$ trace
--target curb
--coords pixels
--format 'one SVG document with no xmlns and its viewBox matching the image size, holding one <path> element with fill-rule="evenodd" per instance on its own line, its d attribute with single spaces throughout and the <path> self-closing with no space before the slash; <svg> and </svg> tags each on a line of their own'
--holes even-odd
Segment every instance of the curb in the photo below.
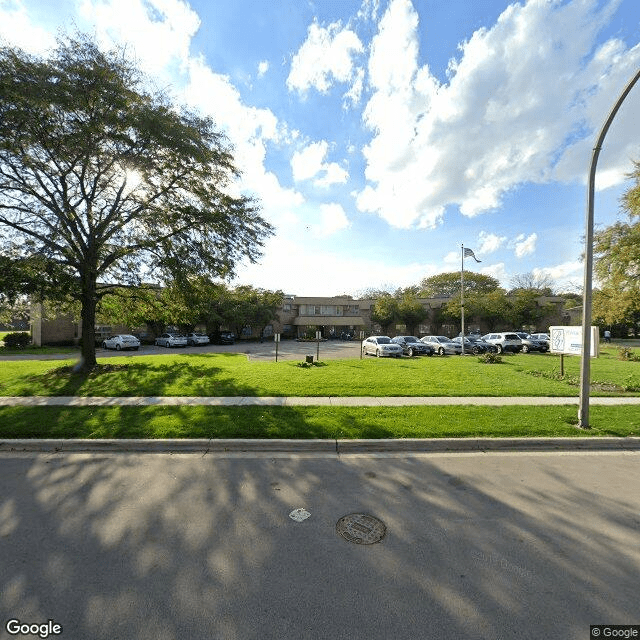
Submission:
<svg viewBox="0 0 640 640">
<path fill-rule="evenodd" d="M 301 440 L 267 439 L 133 439 L 129 440 L 107 439 L 101 440 L 79 439 L 8 439 L 0 442 L 0 452 L 73 453 L 240 453 L 287 453 L 358 454 L 381 453 L 494 452 L 575 451 L 640 451 L 640 437 L 617 437 L 577 436 L 573 438 L 473 438 L 348 440 L 318 439 Z"/>
</svg>

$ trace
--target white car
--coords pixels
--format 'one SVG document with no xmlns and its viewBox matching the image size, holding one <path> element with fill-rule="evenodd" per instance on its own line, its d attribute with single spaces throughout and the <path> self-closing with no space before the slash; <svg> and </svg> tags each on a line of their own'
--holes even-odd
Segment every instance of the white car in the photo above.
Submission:
<svg viewBox="0 0 640 640">
<path fill-rule="evenodd" d="M 163 346 L 168 348 L 177 346 L 182 347 L 186 347 L 188 343 L 187 344 L 187 339 L 184 335 L 171 333 L 165 333 L 158 336 L 155 340 L 155 346 Z"/>
<path fill-rule="evenodd" d="M 138 350 L 140 346 L 140 342 L 138 338 L 132 335 L 124 334 L 117 334 L 119 335 L 112 336 L 103 340 L 102 345 L 103 349 L 114 349 L 118 351 L 128 349 Z"/>
<path fill-rule="evenodd" d="M 209 344 L 210 340 L 208 335 L 202 334 L 194 333 L 190 333 L 186 335 L 188 346 L 196 346 Z"/>
<path fill-rule="evenodd" d="M 403 349 L 401 345 L 392 342 L 390 337 L 385 336 L 371 336 L 363 341 L 362 350 L 362 354 L 365 355 L 371 354 L 380 357 L 390 356 L 401 357 L 403 353 Z"/>
<path fill-rule="evenodd" d="M 484 335 L 482 338 L 485 342 L 495 345 L 499 353 L 508 352 L 519 353 L 522 349 L 522 342 L 518 335 L 514 332 L 498 332 Z"/>
</svg>

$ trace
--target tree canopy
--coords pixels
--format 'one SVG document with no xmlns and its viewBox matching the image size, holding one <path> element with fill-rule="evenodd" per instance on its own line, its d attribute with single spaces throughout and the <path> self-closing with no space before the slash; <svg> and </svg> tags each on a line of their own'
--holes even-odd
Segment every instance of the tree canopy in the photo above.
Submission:
<svg viewBox="0 0 640 640">
<path fill-rule="evenodd" d="M 0 47 L 0 259 L 22 266 L 10 272 L 23 278 L 24 282 L 13 281 L 13 287 L 46 292 L 47 296 L 71 295 L 81 302 L 83 368 L 95 367 L 94 327 L 96 306 L 100 298 L 113 287 L 149 280 L 180 283 L 198 275 L 230 277 L 240 259 L 257 260 L 272 228 L 259 214 L 259 206 L 251 197 L 230 194 L 231 183 L 238 175 L 228 143 L 211 120 L 175 106 L 162 92 L 148 90 L 146 80 L 120 49 L 104 53 L 90 38 L 79 36 L 62 41 L 47 59 L 34 57 L 17 48 Z"/>
<path fill-rule="evenodd" d="M 605 324 L 630 324 L 637 325 L 640 320 L 640 162 L 634 162 L 634 169 L 629 177 L 634 179 L 635 184 L 624 193 L 621 199 L 621 208 L 626 215 L 627 221 L 618 221 L 612 225 L 594 233 L 594 270 L 600 289 L 594 296 L 594 316 Z"/>
<path fill-rule="evenodd" d="M 419 296 L 428 298 L 437 297 L 451 297 L 460 295 L 461 287 L 461 275 L 459 271 L 442 273 L 423 279 L 419 286 Z M 465 271 L 464 276 L 464 281 L 465 297 L 470 293 L 485 294 L 500 289 L 500 282 L 494 277 L 470 271 Z"/>
</svg>

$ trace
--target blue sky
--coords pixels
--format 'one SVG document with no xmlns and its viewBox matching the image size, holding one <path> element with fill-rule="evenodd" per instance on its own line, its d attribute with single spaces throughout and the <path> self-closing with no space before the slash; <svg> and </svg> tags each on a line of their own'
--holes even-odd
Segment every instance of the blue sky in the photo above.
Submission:
<svg viewBox="0 0 640 640">
<path fill-rule="evenodd" d="M 0 0 L 0 38 L 37 54 L 47 51 L 58 32 L 91 31 L 104 46 L 124 43 L 144 71 L 179 101 L 212 116 L 234 145 L 236 161 L 243 174 L 233 189 L 253 194 L 261 201 L 264 216 L 277 227 L 259 265 L 239 265 L 236 282 L 303 295 L 355 294 L 367 288 L 407 286 L 433 274 L 460 269 L 460 244 L 473 249 L 482 263 L 467 261 L 465 267 L 497 277 L 506 288 L 515 275 L 531 272 L 552 276 L 560 290 L 578 290 L 581 284 L 586 178 L 593 142 L 614 101 L 640 65 L 640 4 L 635 0 L 313 0 L 191 0 Z M 619 216 L 618 201 L 633 160 L 640 160 L 640 134 L 637 126 L 640 92 L 639 86 L 629 96 L 608 135 L 598 165 L 596 224 L 609 225 Z"/>
</svg>

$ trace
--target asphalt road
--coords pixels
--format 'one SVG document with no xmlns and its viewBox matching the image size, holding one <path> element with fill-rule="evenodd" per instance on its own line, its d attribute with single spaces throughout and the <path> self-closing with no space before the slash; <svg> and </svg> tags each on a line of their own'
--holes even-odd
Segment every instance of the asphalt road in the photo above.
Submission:
<svg viewBox="0 0 640 640">
<path fill-rule="evenodd" d="M 587 640 L 592 624 L 640 624 L 640 453 L 636 452 L 566 453 L 493 453 L 397 455 L 151 454 L 0 454 L 0 613 L 2 638 L 16 638 L 4 629 L 9 618 L 25 624 L 51 622 L 62 626 L 61 638 L 77 640 L 210 640 L 329 639 L 333 640 L 500 639 L 524 638 Z M 382 541 L 365 546 L 348 541 L 336 533 L 337 520 L 350 513 L 371 514 L 387 525 Z M 309 517 L 299 523 L 289 516 L 296 509 L 305 509 Z"/>
</svg>

